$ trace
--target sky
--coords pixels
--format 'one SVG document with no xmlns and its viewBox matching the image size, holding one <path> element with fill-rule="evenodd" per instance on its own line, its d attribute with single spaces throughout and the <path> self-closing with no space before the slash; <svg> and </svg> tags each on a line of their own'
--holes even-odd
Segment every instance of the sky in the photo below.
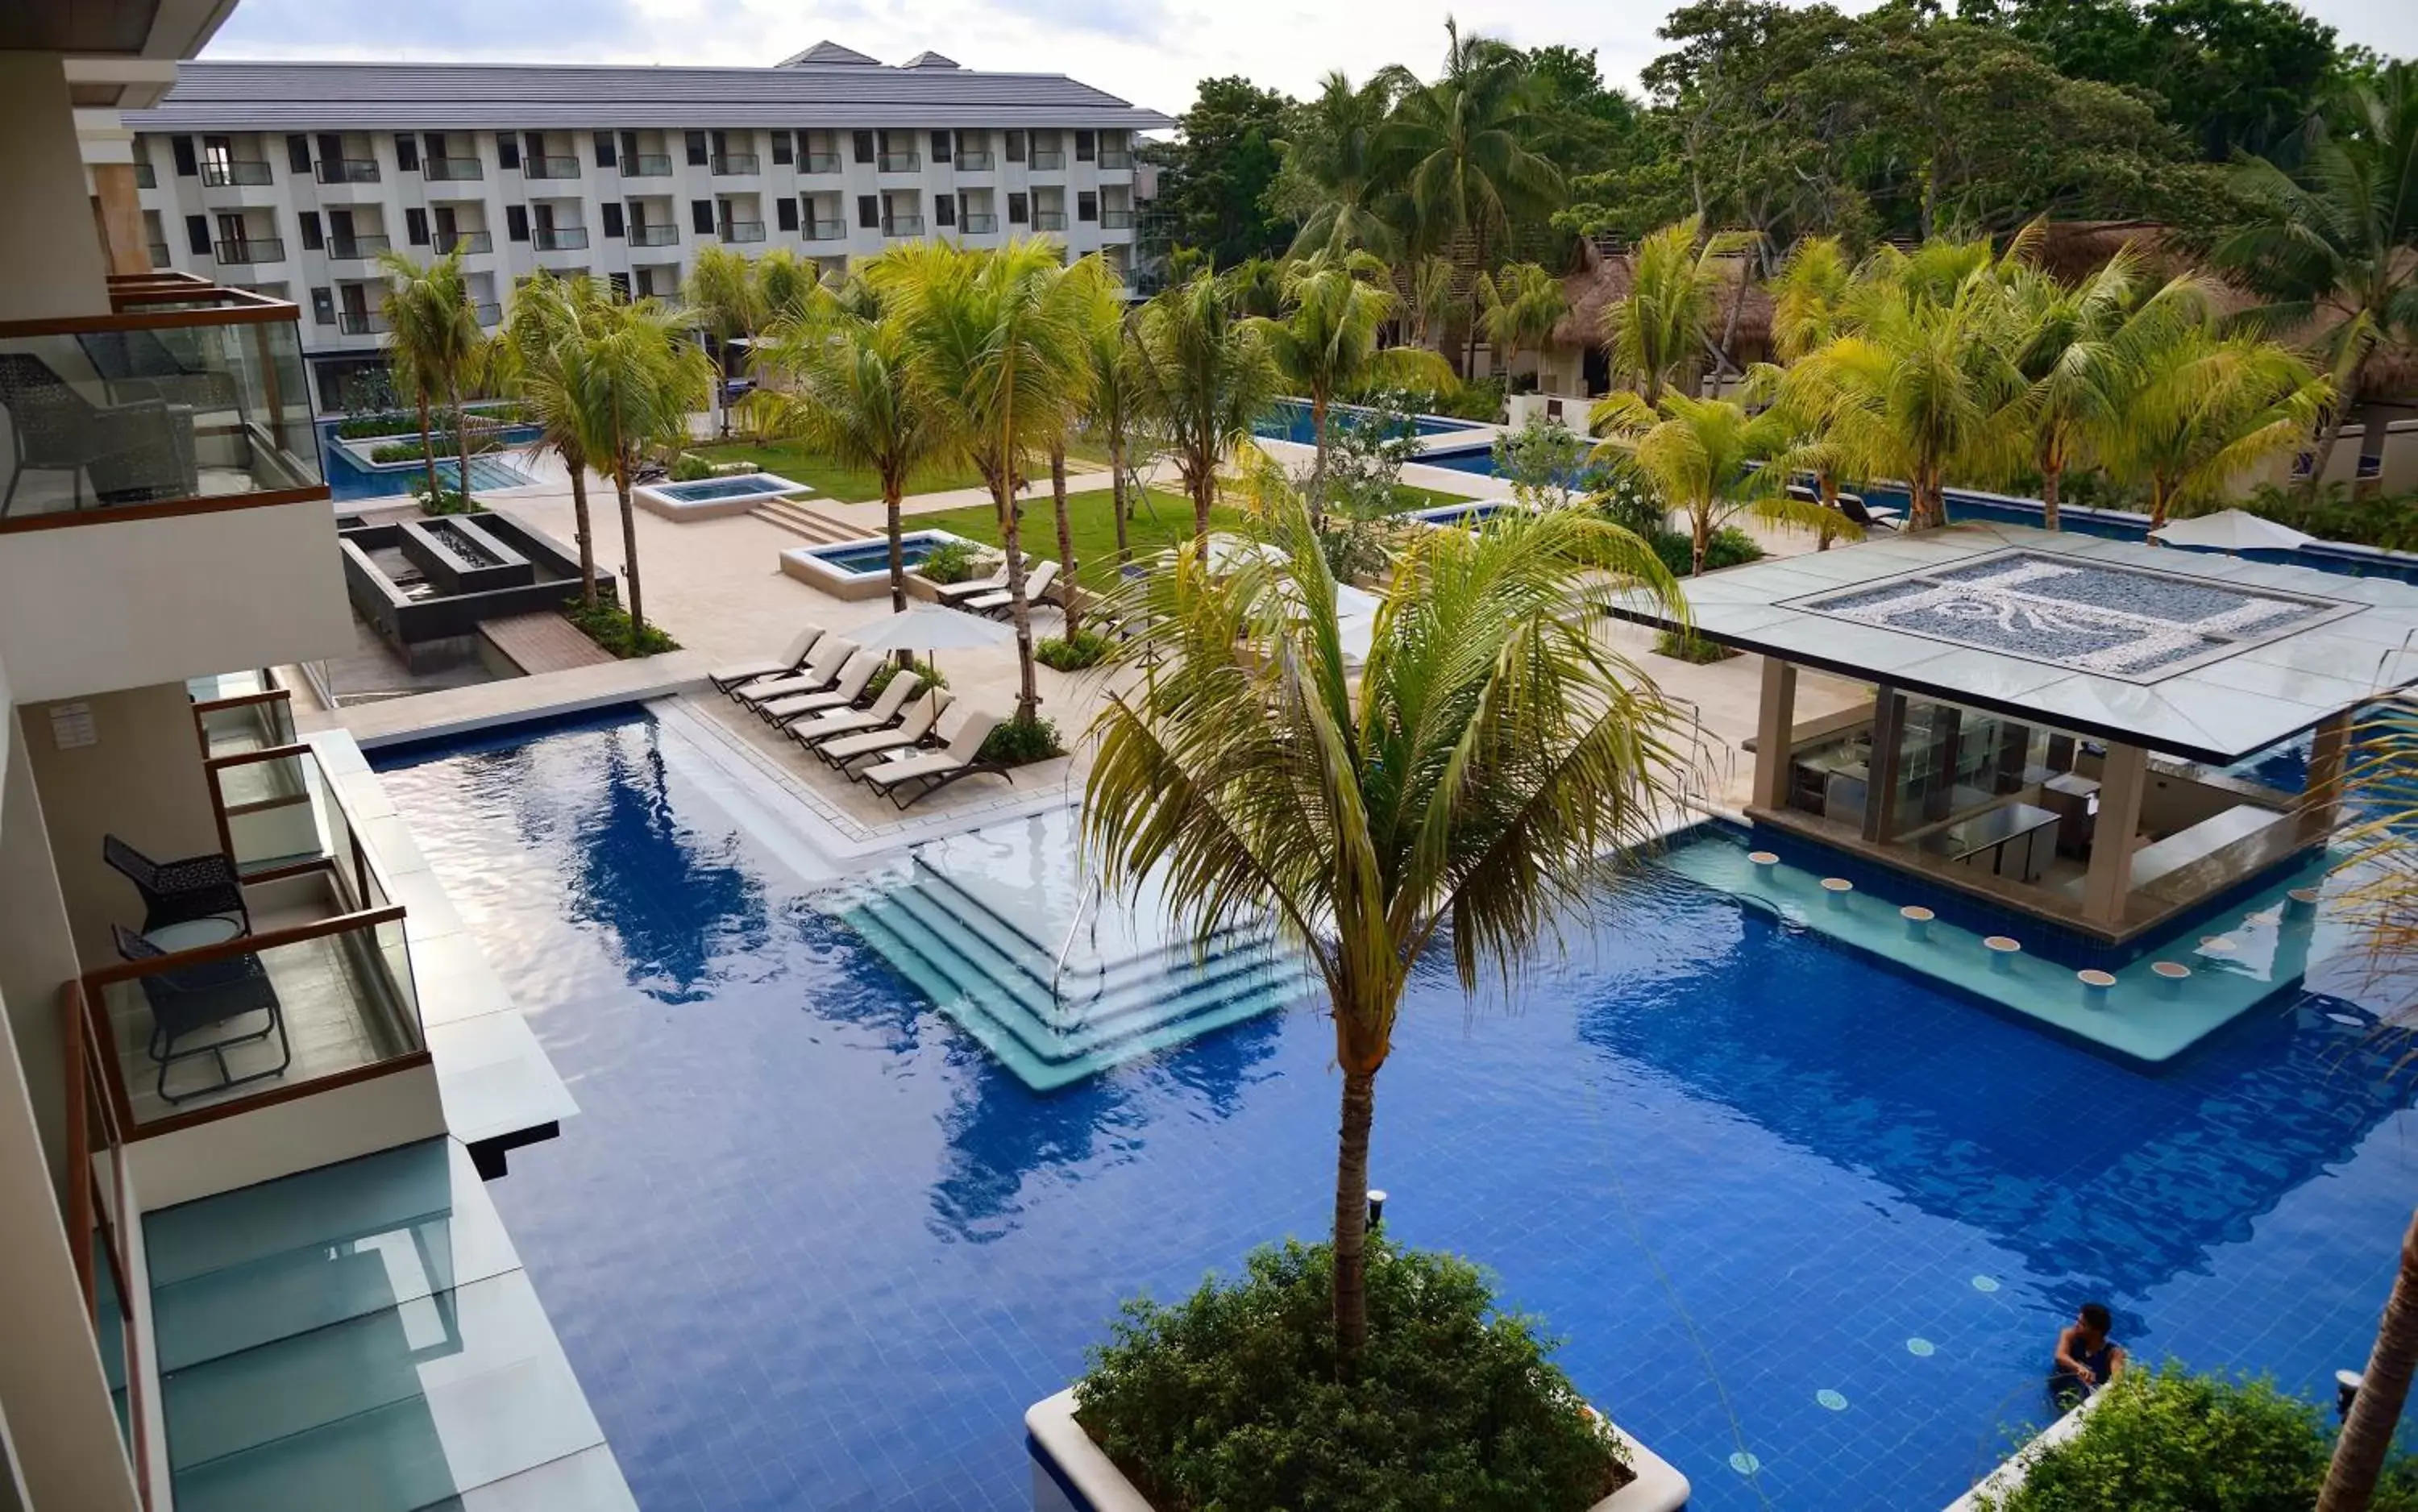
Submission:
<svg viewBox="0 0 2418 1512">
<path fill-rule="evenodd" d="M 751 66 L 771 63 L 826 37 L 892 64 L 931 48 L 976 69 L 1064 73 L 1145 106 L 1179 115 L 1202 77 L 1237 73 L 1302 98 L 1334 69 L 1359 79 L 1387 63 L 1401 62 L 1427 75 L 1438 69 L 1445 45 L 1445 7 L 1406 6 L 1396 0 L 244 0 L 204 54 L 207 58 L 323 58 L 593 62 Z M 1555 41 L 1596 50 L 1606 80 L 1634 89 L 1637 70 L 1662 49 L 1655 33 L 1672 0 L 1465 0 L 1454 8 L 1462 24 L 1528 47 Z M 2397 56 L 2418 55 L 2418 4 L 2410 0 L 2303 0 L 2303 7 L 2337 28 L 2343 38 Z"/>
</svg>

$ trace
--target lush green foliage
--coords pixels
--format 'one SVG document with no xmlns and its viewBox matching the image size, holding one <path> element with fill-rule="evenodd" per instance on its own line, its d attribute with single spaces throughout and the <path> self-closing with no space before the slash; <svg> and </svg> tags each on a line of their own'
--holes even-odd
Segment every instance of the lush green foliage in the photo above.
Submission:
<svg viewBox="0 0 2418 1512">
<path fill-rule="evenodd" d="M 1053 637 L 1042 639 L 1036 649 L 1036 660 L 1061 672 L 1074 672 L 1091 667 L 1103 661 L 1113 646 L 1112 636 L 1097 629 L 1084 628 L 1066 637 Z"/>
<path fill-rule="evenodd" d="M 419 421 L 416 412 L 406 410 L 382 410 L 373 412 L 349 415 L 338 423 L 335 433 L 339 437 L 352 439 L 373 436 L 397 435 L 408 433 L 417 434 Z"/>
<path fill-rule="evenodd" d="M 932 547 L 916 566 L 917 573 L 930 582 L 944 585 L 965 582 L 974 575 L 974 564 L 982 549 L 973 542 L 963 539 L 942 542 Z"/>
<path fill-rule="evenodd" d="M 994 727 L 980 748 L 979 756 L 984 760 L 1017 766 L 1045 760 L 1064 754 L 1059 732 L 1053 722 L 1042 715 L 1021 715 L 1009 719 Z"/>
<path fill-rule="evenodd" d="M 901 669 L 895 658 L 884 660 L 868 681 L 862 696 L 869 700 L 878 697 Z M 926 689 L 948 687 L 948 680 L 939 667 L 930 662 L 919 660 L 912 664 L 911 670 L 919 675 Z"/>
<path fill-rule="evenodd" d="M 676 481 L 701 481 L 714 476 L 714 463 L 692 451 L 682 451 L 671 462 L 668 470 L 670 478 Z"/>
<path fill-rule="evenodd" d="M 2352 499 L 2340 484 L 2330 485 L 2311 498 L 2299 490 L 2287 491 L 2271 484 L 2258 487 L 2241 508 L 2321 539 L 2403 552 L 2418 552 L 2418 493 Z"/>
<path fill-rule="evenodd" d="M 1161 191 L 1155 206 L 1174 243 L 1206 252 L 1219 267 L 1280 252 L 1293 235 L 1289 221 L 1264 205 L 1280 165 L 1278 139 L 1286 133 L 1293 101 L 1238 76 L 1203 79 L 1193 105 L 1179 117 L 1177 141 L 1143 148 L 1162 167 Z"/>
<path fill-rule="evenodd" d="M 1694 664 L 1708 664 L 1731 659 L 1741 653 L 1711 640 L 1675 632 L 1661 632 L 1656 638 L 1654 649 L 1657 654 Z"/>
<path fill-rule="evenodd" d="M 1394 1247 L 1372 1238 L 1369 1282 L 1371 1341 L 1351 1384 L 1338 1383 L 1327 1301 L 1334 1273 L 1330 1248 L 1292 1243 L 1253 1253 L 1240 1280 L 1212 1280 L 1176 1306 L 1129 1301 L 1113 1342 L 1097 1349 L 1078 1391 L 1081 1425 L 1155 1506 L 1173 1512 L 1284 1508 L 1295 1512 L 1581 1512 L 1627 1478 L 1614 1447 L 1594 1425 L 1533 1319 L 1501 1313 L 1482 1274 L 1457 1257 Z"/>
<path fill-rule="evenodd" d="M 1993 1512 L 2285 1512 L 2312 1507 L 2326 1472 L 2334 1434 L 2318 1409 L 2262 1382 L 2194 1375 L 2171 1365 L 2153 1372 L 2135 1370 L 2113 1382 L 2074 1438 L 2041 1454 L 2015 1492 L 1984 1504 Z M 2380 1512 L 2408 1512 L 2418 1507 L 2418 1476 L 2407 1460 L 2392 1468 L 2372 1506 Z"/>
<path fill-rule="evenodd" d="M 1510 484 L 1516 499 L 1535 507 L 1555 507 L 1569 502 L 1578 484 L 1588 446 L 1563 422 L 1534 413 L 1519 430 L 1498 432 L 1492 452 L 1495 475 Z"/>
<path fill-rule="evenodd" d="M 409 439 L 383 443 L 371 450 L 372 461 L 380 464 L 422 461 L 425 454 L 421 442 L 415 436 Z M 464 448 L 461 439 L 449 430 L 432 432 L 430 445 L 440 463 L 456 457 Z M 470 433 L 467 449 L 472 456 L 502 450 L 502 443 L 491 433 L 483 433 L 475 428 Z"/>
<path fill-rule="evenodd" d="M 1715 529 L 1709 537 L 1702 571 L 1710 573 L 1761 559 L 1766 555 L 1751 535 L 1737 527 L 1724 526 Z M 1676 575 L 1687 575 L 1692 560 L 1692 542 L 1688 532 L 1659 528 L 1648 533 L 1646 538 L 1660 560 Z"/>
<path fill-rule="evenodd" d="M 627 612 L 616 604 L 605 601 L 591 610 L 567 604 L 564 617 L 604 649 L 620 658 L 653 655 L 681 649 L 679 643 L 657 625 L 644 624 L 634 637 L 632 621 Z"/>
<path fill-rule="evenodd" d="M 468 496 L 455 488 L 441 485 L 432 490 L 425 478 L 416 478 L 412 482 L 411 495 L 422 514 L 433 516 L 479 512 L 480 507 Z"/>
</svg>

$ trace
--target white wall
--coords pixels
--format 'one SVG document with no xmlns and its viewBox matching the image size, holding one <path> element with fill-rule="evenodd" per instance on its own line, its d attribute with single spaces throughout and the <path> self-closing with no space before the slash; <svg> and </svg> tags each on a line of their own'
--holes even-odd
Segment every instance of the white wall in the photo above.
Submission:
<svg viewBox="0 0 2418 1512">
<path fill-rule="evenodd" d="M 18 701 L 45 701 L 341 654 L 352 644 L 352 622 L 339 563 L 333 510 L 325 499 L 164 518 L 84 524 L 13 534 L 0 554 L 0 646 L 5 648 Z"/>
<path fill-rule="evenodd" d="M 0 224 L 0 321 L 109 313 L 105 263 L 95 224 L 67 84 L 56 53 L 0 52 L 0 205 L 8 207 Z"/>
<path fill-rule="evenodd" d="M 435 1070 L 422 1065 L 253 1109 L 240 1115 L 136 1141 L 127 1149 L 130 1171 L 143 1209 L 153 1211 L 448 1133 Z"/>
<path fill-rule="evenodd" d="M 64 1112 L 67 1079 L 59 991 L 79 971 L 77 960 L 29 762 L 22 749 L 14 752 L 0 778 L 0 1014 L 7 1018 L 15 1061 L 24 1077 L 26 1104 L 43 1146 L 43 1164 L 54 1184 L 64 1182 Z M 15 722 L 0 716 L 0 725 Z"/>
</svg>

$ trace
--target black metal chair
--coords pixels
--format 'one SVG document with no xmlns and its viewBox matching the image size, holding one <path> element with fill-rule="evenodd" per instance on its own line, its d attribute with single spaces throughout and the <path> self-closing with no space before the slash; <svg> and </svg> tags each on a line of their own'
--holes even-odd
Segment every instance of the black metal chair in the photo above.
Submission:
<svg viewBox="0 0 2418 1512">
<path fill-rule="evenodd" d="M 234 863 L 222 853 L 207 853 L 168 862 L 156 862 L 114 834 L 104 834 L 104 862 L 129 878 L 141 895 L 146 912 L 143 926 L 145 933 L 173 924 L 208 917 L 231 917 L 238 922 L 244 934 L 252 932 L 248 907 Z"/>
<path fill-rule="evenodd" d="M 8 410 L 14 463 L 7 490 L 0 493 L 0 516 L 6 516 L 26 471 L 67 471 L 72 476 L 71 508 L 82 509 L 87 476 L 97 503 L 128 504 L 190 497 L 199 490 L 190 416 L 181 418 L 157 398 L 114 406 L 98 405 L 79 392 L 38 358 L 19 352 L 0 354 L 0 407 Z"/>
<path fill-rule="evenodd" d="M 137 978 L 152 1014 L 153 1027 L 146 1048 L 158 1069 L 156 1093 L 171 1106 L 251 1082 L 282 1076 L 291 1066 L 292 1053 L 274 987 L 257 955 L 243 955 L 159 972 Z M 165 1090 L 169 1070 L 176 1061 L 206 1055 L 215 1058 L 221 1077 L 218 1083 L 175 1095 Z M 237 1077 L 226 1061 L 226 1050 L 273 1036 L 277 1039 L 282 1057 L 275 1066 Z M 121 957 L 132 963 L 169 958 L 167 954 L 142 936 L 115 924 L 111 925 Z M 230 1025 L 255 1013 L 266 1016 L 262 1029 L 211 1038 L 207 1043 L 177 1048 L 179 1041 Z"/>
</svg>

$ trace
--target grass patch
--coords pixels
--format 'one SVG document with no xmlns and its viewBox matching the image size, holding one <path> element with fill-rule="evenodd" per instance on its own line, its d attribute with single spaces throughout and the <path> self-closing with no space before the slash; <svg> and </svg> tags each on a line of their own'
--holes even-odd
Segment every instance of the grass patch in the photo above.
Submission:
<svg viewBox="0 0 2418 1512">
<path fill-rule="evenodd" d="M 869 469 L 842 466 L 795 442 L 732 442 L 689 447 L 690 453 L 713 463 L 750 462 L 766 471 L 815 488 L 820 496 L 841 502 L 873 502 L 881 497 L 878 477 Z M 906 492 L 910 496 L 985 485 L 981 473 L 971 465 L 928 466 L 911 476 Z M 1069 460 L 1105 464 L 1106 451 L 1079 441 L 1068 448 Z M 1046 458 L 1037 466 L 1040 482 L 1047 488 Z"/>
<path fill-rule="evenodd" d="M 1116 583 L 1113 492 L 1106 488 L 1068 494 L 1071 534 L 1080 567 L 1079 580 L 1097 591 Z M 1136 503 L 1127 529 L 1137 563 L 1192 539 L 1193 515 L 1190 501 L 1181 494 L 1151 488 L 1145 500 Z M 1002 542 L 995 512 L 988 505 L 913 516 L 912 528 L 939 528 L 994 547 Z M 1028 557 L 1056 559 L 1059 556 L 1052 500 L 1046 492 L 1025 502 L 1020 538 Z M 1212 512 L 1212 530 L 1240 528 L 1245 518 L 1241 511 L 1219 507 Z"/>
</svg>

